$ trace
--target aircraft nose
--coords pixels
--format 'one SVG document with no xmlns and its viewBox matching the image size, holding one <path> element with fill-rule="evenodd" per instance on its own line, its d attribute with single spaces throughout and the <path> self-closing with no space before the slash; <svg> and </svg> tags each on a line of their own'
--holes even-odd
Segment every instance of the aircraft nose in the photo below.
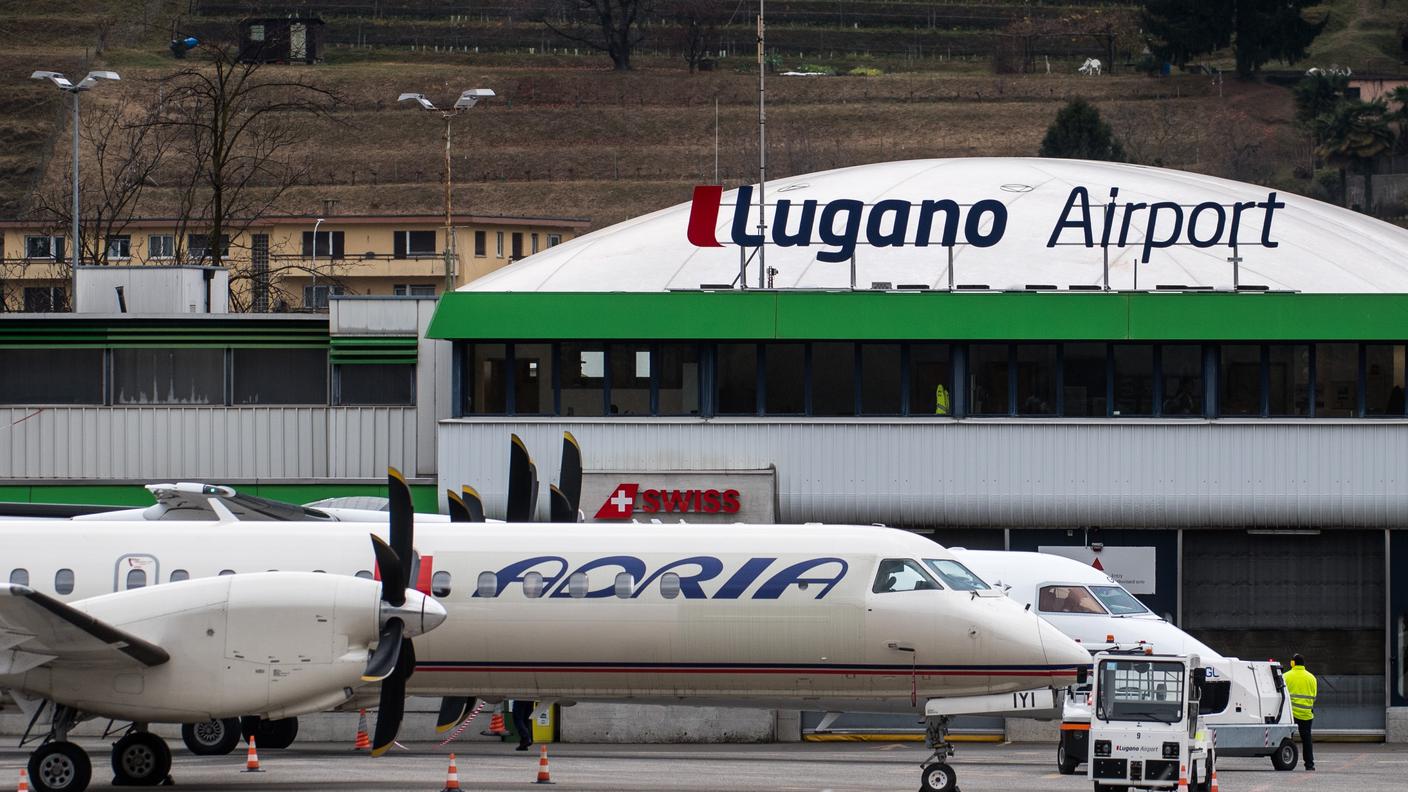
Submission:
<svg viewBox="0 0 1408 792">
<path fill-rule="evenodd" d="M 1091 664 L 1092 657 L 1088 650 L 1061 632 L 1044 619 L 1038 618 L 1038 634 L 1049 666 L 1059 674 L 1068 675 L 1073 681 L 1078 669 L 1085 668 Z"/>
</svg>

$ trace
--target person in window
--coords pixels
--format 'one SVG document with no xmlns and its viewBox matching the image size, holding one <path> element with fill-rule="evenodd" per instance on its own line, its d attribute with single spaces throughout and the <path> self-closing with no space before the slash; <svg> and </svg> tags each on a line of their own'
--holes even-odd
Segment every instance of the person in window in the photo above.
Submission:
<svg viewBox="0 0 1408 792">
<path fill-rule="evenodd" d="M 535 708 L 535 702 L 528 700 L 519 700 L 515 699 L 512 703 L 512 717 L 514 728 L 519 737 L 519 743 L 515 750 L 520 751 L 525 751 L 533 744 L 532 715 Z"/>
<path fill-rule="evenodd" d="M 951 414 L 950 399 L 950 395 L 944 384 L 940 383 L 935 387 L 935 393 L 936 405 L 934 413 L 936 415 L 946 416 Z"/>
<path fill-rule="evenodd" d="M 1186 376 L 1181 378 L 1176 392 L 1165 401 L 1163 413 L 1167 415 L 1188 415 L 1194 412 L 1195 402 L 1192 391 L 1192 383 L 1191 378 Z"/>
</svg>

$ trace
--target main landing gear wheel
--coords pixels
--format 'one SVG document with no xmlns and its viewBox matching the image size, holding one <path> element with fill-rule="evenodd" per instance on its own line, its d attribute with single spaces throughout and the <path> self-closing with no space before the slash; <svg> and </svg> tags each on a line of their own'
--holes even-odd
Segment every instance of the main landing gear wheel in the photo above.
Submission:
<svg viewBox="0 0 1408 792">
<path fill-rule="evenodd" d="M 1290 771 L 1295 770 L 1299 756 L 1299 750 L 1295 743 L 1289 738 L 1284 738 L 1270 758 L 1276 771 Z"/>
<path fill-rule="evenodd" d="M 921 771 L 921 792 L 956 792 L 957 788 L 956 781 L 956 773 L 951 766 L 942 762 L 925 765 Z"/>
<path fill-rule="evenodd" d="M 208 756 L 230 754 L 237 746 L 241 737 L 239 720 L 235 718 L 213 720 L 192 724 L 182 724 L 181 731 L 183 740 L 188 749 L 194 754 Z"/>
<path fill-rule="evenodd" d="M 289 748 L 295 740 L 298 733 L 298 718 L 286 718 L 275 720 L 261 720 L 257 732 L 257 747 L 280 750 Z"/>
<path fill-rule="evenodd" d="M 154 786 L 163 782 L 169 774 L 172 761 L 171 752 L 164 740 L 149 732 L 137 731 L 128 734 L 114 744 L 111 754 L 111 763 L 114 774 L 114 785 L 125 786 Z"/>
<path fill-rule="evenodd" d="M 28 775 L 35 792 L 82 792 L 86 790 L 91 780 L 92 769 L 91 762 L 86 752 L 75 744 L 63 741 L 45 743 L 31 754 L 28 764 Z"/>
</svg>

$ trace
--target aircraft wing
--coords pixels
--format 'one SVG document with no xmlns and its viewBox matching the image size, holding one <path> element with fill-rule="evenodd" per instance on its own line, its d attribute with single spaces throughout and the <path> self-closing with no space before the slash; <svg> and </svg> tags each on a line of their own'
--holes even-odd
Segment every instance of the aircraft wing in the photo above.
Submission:
<svg viewBox="0 0 1408 792">
<path fill-rule="evenodd" d="M 12 584 L 0 584 L 0 675 L 18 674 L 43 665 L 106 665 L 129 663 L 152 667 L 169 661 L 169 654 L 159 646 L 125 632 L 60 601 L 24 586 Z"/>
</svg>

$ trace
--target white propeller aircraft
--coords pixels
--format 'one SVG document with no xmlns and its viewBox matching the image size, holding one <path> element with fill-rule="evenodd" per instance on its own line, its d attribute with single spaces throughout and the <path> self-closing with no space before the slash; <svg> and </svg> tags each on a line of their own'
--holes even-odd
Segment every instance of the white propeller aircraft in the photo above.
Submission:
<svg viewBox="0 0 1408 792">
<path fill-rule="evenodd" d="M 395 740 L 405 694 L 496 699 L 678 703 L 926 714 L 935 753 L 920 776 L 923 790 L 954 790 L 947 717 L 1025 691 L 1065 688 L 1089 662 L 1089 652 L 973 575 L 944 548 L 903 530 L 844 526 L 616 526 L 515 523 L 415 523 L 417 557 L 411 548 L 410 490 L 392 475 L 390 544 L 367 551 L 367 533 L 387 534 L 385 524 L 317 521 L 268 522 L 182 521 L 0 523 L 7 561 L 31 580 L 0 597 L 0 644 L 23 661 L 0 668 L 0 684 L 36 713 L 49 701 L 52 726 L 31 760 L 36 790 L 78 792 L 87 785 L 87 756 L 64 738 L 77 718 L 101 716 L 136 722 L 127 744 L 140 743 L 158 758 L 162 773 L 133 774 L 114 756 L 120 780 L 149 784 L 164 778 L 170 752 L 144 728 L 150 722 L 193 722 L 253 713 L 276 717 L 334 707 L 350 698 L 359 679 L 381 679 L 381 705 L 373 745 L 379 755 Z M 50 637 L 82 631 L 78 621 L 94 628 L 78 646 Z M 436 625 L 444 613 L 448 626 L 408 640 Z M 379 569 L 384 585 L 363 579 Z"/>
</svg>

